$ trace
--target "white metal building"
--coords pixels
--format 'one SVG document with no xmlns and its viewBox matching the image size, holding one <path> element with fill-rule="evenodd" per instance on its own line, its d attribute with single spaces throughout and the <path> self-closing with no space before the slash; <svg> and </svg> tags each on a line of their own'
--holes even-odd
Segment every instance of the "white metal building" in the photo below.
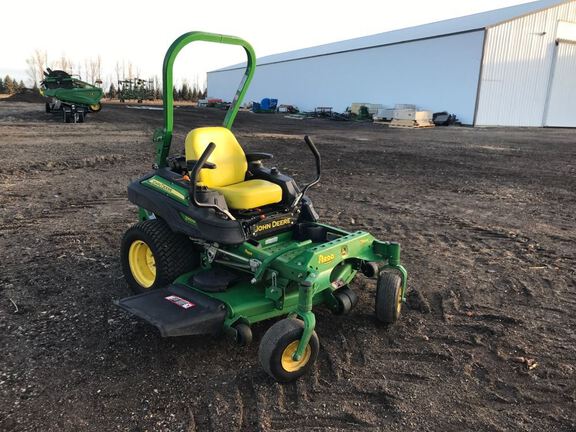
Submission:
<svg viewBox="0 0 576 432">
<path fill-rule="evenodd" d="M 379 103 L 390 106 L 400 103 L 412 103 L 423 109 L 454 112 L 464 124 L 516 126 L 559 126 L 576 127 L 576 1 L 543 0 L 478 14 L 259 58 L 254 80 L 245 100 L 258 101 L 265 97 L 277 98 L 280 103 L 296 105 L 302 110 L 311 110 L 319 106 L 329 106 L 338 111 L 343 111 L 354 102 Z M 243 65 L 234 65 L 208 73 L 208 95 L 226 100 L 231 100 L 243 72 Z"/>
</svg>

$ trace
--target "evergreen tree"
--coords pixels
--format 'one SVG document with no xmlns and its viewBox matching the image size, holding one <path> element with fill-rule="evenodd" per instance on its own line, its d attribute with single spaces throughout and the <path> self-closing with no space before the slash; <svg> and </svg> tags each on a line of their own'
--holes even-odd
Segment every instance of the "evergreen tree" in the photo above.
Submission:
<svg viewBox="0 0 576 432">
<path fill-rule="evenodd" d="M 191 96 L 191 100 L 193 101 L 197 101 L 198 99 L 198 91 L 196 86 L 194 86 L 192 90 Z"/>
<path fill-rule="evenodd" d="M 32 90 L 33 90 L 34 93 L 38 93 L 39 91 L 38 85 L 37 85 L 36 81 L 34 81 Z"/>
<path fill-rule="evenodd" d="M 187 101 L 191 100 L 191 92 L 190 88 L 186 82 L 184 82 L 182 86 L 182 98 Z"/>
<path fill-rule="evenodd" d="M 26 89 L 26 87 L 23 81 L 24 80 L 20 80 L 20 81 L 18 85 L 18 91 L 19 93 L 23 93 Z"/>
<path fill-rule="evenodd" d="M 0 76 L 0 94 L 4 93 L 5 90 L 4 81 Z"/>
<path fill-rule="evenodd" d="M 177 101 L 178 99 L 179 101 L 178 95 L 178 91 L 175 86 L 174 88 L 173 86 L 173 99 Z"/>
<path fill-rule="evenodd" d="M 14 94 L 15 92 L 15 84 L 11 77 L 8 75 L 6 75 L 6 76 L 4 79 L 5 93 L 10 94 Z"/>
<path fill-rule="evenodd" d="M 117 94 L 116 88 L 115 87 L 113 83 L 112 82 L 109 88 L 108 95 L 109 100 L 110 99 L 112 99 L 116 98 Z"/>
</svg>

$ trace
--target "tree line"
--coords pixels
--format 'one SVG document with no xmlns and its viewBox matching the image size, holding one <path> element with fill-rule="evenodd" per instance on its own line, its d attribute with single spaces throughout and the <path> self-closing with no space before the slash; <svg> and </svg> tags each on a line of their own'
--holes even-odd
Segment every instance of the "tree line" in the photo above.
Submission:
<svg viewBox="0 0 576 432">
<path fill-rule="evenodd" d="M 3 78 L 0 77 L 0 94 L 14 94 L 23 92 L 27 88 L 22 80 L 18 81 L 14 78 L 7 75 Z"/>
<path fill-rule="evenodd" d="M 173 93 L 174 100 L 179 101 L 196 101 L 206 98 L 207 94 L 207 89 L 201 90 L 195 85 L 191 87 L 185 80 L 182 85 L 179 89 L 174 86 Z"/>
<path fill-rule="evenodd" d="M 187 82 L 184 82 L 179 88 L 175 86 L 173 89 L 173 97 L 175 101 L 198 101 L 199 99 L 203 99 L 207 97 L 207 90 L 205 87 L 202 91 L 197 85 L 190 86 Z M 119 95 L 119 89 L 112 83 L 105 95 L 109 99 L 116 99 Z M 158 86 L 152 90 L 154 95 L 154 99 L 163 99 L 163 92 Z"/>
</svg>

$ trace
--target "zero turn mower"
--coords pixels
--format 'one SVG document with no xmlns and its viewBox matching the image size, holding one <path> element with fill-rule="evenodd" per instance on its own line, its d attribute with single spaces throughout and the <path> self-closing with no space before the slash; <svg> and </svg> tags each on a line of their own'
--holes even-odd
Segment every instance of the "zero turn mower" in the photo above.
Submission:
<svg viewBox="0 0 576 432">
<path fill-rule="evenodd" d="M 100 111 L 102 107 L 100 101 L 103 96 L 103 92 L 101 88 L 95 86 L 82 81 L 61 70 L 52 70 L 49 67 L 44 74 L 45 78 L 41 83 L 40 93 L 47 98 L 46 105 L 46 113 L 52 113 L 61 112 L 63 117 L 63 121 L 67 123 L 83 123 L 87 113 Z"/>
<path fill-rule="evenodd" d="M 319 340 L 315 330 L 314 306 L 323 305 L 337 314 L 346 314 L 357 304 L 358 296 L 350 286 L 357 272 L 377 279 L 375 310 L 377 319 L 389 325 L 397 320 L 405 297 L 407 273 L 400 263 L 400 247 L 398 243 L 378 240 L 365 231 L 351 232 L 321 223 L 307 193 L 320 180 L 321 168 L 320 154 L 310 138 L 304 138 L 316 161 L 316 179 L 303 187 L 277 169 L 264 166 L 263 161 L 273 158 L 269 153 L 245 153 L 230 129 L 255 71 L 256 57 L 250 44 L 236 37 L 200 32 L 189 32 L 180 37 L 168 48 L 163 65 L 164 128 L 156 130 L 157 156 L 153 171 L 131 183 L 128 188 L 128 199 L 139 207 L 139 222 L 127 230 L 122 240 L 121 258 L 124 275 L 135 295 L 115 301 L 118 306 L 156 326 L 162 336 L 173 336 L 228 333 L 242 346 L 252 341 L 251 324 L 268 319 L 282 318 L 270 327 L 260 342 L 259 357 L 263 369 L 278 382 L 288 382 L 296 379 L 310 370 L 318 356 Z M 248 57 L 245 73 L 222 126 L 197 128 L 188 133 L 185 142 L 185 155 L 169 156 L 173 130 L 173 66 L 176 56 L 184 46 L 196 40 L 242 46 Z"/>
</svg>

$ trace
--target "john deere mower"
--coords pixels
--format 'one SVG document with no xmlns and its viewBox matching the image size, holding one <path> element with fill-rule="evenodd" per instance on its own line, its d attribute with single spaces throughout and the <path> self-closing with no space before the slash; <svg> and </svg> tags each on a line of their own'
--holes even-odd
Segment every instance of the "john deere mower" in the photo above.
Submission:
<svg viewBox="0 0 576 432">
<path fill-rule="evenodd" d="M 315 330 L 314 306 L 324 306 L 336 314 L 347 314 L 358 303 L 358 296 L 350 286 L 358 272 L 376 279 L 375 315 L 382 323 L 393 324 L 398 318 L 405 298 L 407 274 L 400 262 L 400 247 L 398 243 L 378 240 L 365 231 L 348 231 L 321 223 L 308 194 L 310 188 L 319 182 L 321 173 L 321 156 L 309 136 L 303 138 L 315 159 L 316 172 L 314 181 L 302 186 L 274 167 L 266 167 L 263 162 L 272 159 L 272 154 L 257 152 L 246 153 L 230 130 L 254 73 L 256 58 L 252 46 L 241 38 L 201 32 L 189 32 L 180 37 L 168 48 L 163 65 L 164 128 L 155 130 L 156 162 L 151 171 L 128 186 L 128 199 L 139 207 L 139 222 L 127 230 L 121 243 L 121 259 L 124 276 L 135 295 L 115 301 L 118 306 L 156 326 L 162 336 L 207 335 L 228 334 L 240 345 L 250 344 L 252 337 L 251 325 L 261 321 L 277 319 L 260 341 L 259 358 L 263 369 L 278 382 L 293 381 L 310 370 L 318 356 L 319 340 Z M 173 66 L 176 56 L 184 46 L 195 41 L 201 41 L 243 46 L 248 58 L 244 75 L 222 126 L 202 127 L 191 130 L 185 139 L 183 155 L 169 155 L 173 131 Z"/>
<path fill-rule="evenodd" d="M 45 78 L 41 83 L 41 94 L 47 98 L 46 105 L 46 113 L 62 113 L 63 121 L 70 123 L 84 122 L 87 112 L 99 112 L 102 107 L 100 101 L 103 96 L 103 92 L 100 88 L 82 81 L 61 70 L 52 70 L 49 67 L 44 74 Z"/>
</svg>

